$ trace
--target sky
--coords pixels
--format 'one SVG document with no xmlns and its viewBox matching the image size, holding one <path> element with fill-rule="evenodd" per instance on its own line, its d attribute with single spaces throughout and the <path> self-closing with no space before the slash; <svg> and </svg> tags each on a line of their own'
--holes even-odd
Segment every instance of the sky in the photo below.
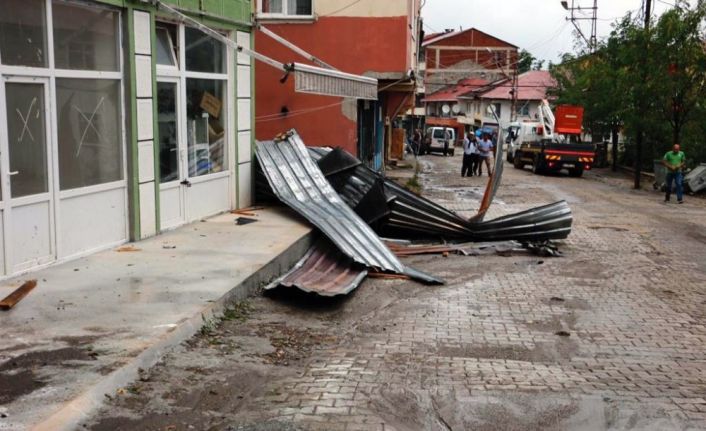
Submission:
<svg viewBox="0 0 706 431">
<path fill-rule="evenodd" d="M 573 25 L 565 19 L 570 15 L 561 5 L 559 0 L 426 0 L 422 9 L 422 16 L 424 20 L 424 30 L 427 34 L 446 29 L 467 29 L 473 27 L 527 50 L 536 57 L 547 61 L 559 62 L 560 54 L 574 51 Z M 637 12 L 642 6 L 642 0 L 598 0 L 597 36 L 599 40 L 609 35 L 612 23 L 630 11 Z M 675 0 L 653 0 L 655 17 L 672 6 Z M 590 21 L 577 21 L 586 37 L 590 37 Z M 576 6 L 593 7 L 593 0 L 574 0 Z"/>
</svg>

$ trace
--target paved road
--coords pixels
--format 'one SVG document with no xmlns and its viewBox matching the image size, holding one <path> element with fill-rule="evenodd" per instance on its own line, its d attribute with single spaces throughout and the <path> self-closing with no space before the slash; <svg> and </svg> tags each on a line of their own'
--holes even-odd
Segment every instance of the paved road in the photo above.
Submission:
<svg viewBox="0 0 706 431">
<path fill-rule="evenodd" d="M 410 265 L 446 278 L 448 285 L 433 288 L 406 281 L 367 280 L 351 298 L 329 301 L 287 292 L 238 304 L 221 324 L 205 326 L 203 333 L 171 354 L 136 384 L 113 396 L 108 407 L 87 427 L 96 430 L 136 429 L 333 430 L 397 430 L 706 429 L 706 201 L 687 197 L 685 205 L 664 204 L 656 193 L 629 190 L 629 181 L 594 171 L 579 179 L 562 176 L 542 177 L 506 165 L 505 178 L 490 217 L 566 198 L 575 213 L 573 234 L 561 246 L 563 258 L 540 258 L 527 255 L 466 257 L 418 256 L 406 260 Z M 469 214 L 475 209 L 484 178 L 460 178 L 460 157 L 427 156 L 422 158 L 424 193 L 449 207 Z"/>
</svg>

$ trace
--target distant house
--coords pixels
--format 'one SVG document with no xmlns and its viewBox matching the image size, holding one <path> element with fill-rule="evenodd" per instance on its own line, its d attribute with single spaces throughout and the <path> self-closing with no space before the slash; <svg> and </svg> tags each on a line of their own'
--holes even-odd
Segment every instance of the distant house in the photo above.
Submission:
<svg viewBox="0 0 706 431">
<path fill-rule="evenodd" d="M 477 29 L 471 28 L 466 30 L 456 31 L 450 31 L 425 36 L 422 44 L 424 61 L 423 65 L 424 75 L 424 86 L 427 94 L 433 93 L 446 86 L 453 85 L 462 79 L 471 78 L 478 78 L 490 81 L 494 81 L 510 75 L 514 70 L 518 60 L 518 47 Z"/>
<path fill-rule="evenodd" d="M 503 127 L 512 120 L 512 80 L 506 79 L 494 83 L 488 86 L 475 89 L 458 96 L 459 104 L 463 105 L 464 118 L 458 120 L 465 124 L 473 124 L 478 126 L 486 124 L 498 124 L 493 116 L 488 114 L 487 109 L 489 105 L 493 105 Z M 549 98 L 548 90 L 556 86 L 556 82 L 548 71 L 540 70 L 538 71 L 529 71 L 519 75 L 517 80 L 516 121 L 536 120 L 539 101 Z"/>
<path fill-rule="evenodd" d="M 443 88 L 429 95 L 422 99 L 425 108 L 426 122 L 426 126 L 442 126 L 453 127 L 457 131 L 456 135 L 461 138 L 466 127 L 462 120 L 466 118 L 467 103 L 459 100 L 459 96 L 487 87 L 489 83 L 486 80 L 478 78 L 462 79 L 457 84 Z"/>
</svg>

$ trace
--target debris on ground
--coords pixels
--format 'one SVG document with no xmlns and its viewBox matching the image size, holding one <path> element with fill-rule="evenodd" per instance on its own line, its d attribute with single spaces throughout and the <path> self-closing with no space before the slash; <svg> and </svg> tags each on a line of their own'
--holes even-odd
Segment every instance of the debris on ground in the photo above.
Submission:
<svg viewBox="0 0 706 431">
<path fill-rule="evenodd" d="M 529 253 L 540 256 L 554 256 L 558 257 L 562 255 L 556 244 L 548 240 L 549 241 L 531 242 L 505 241 L 477 243 L 437 244 L 409 245 L 403 245 L 396 243 L 386 241 L 386 245 L 398 256 L 408 256 L 428 254 L 438 254 L 447 255 L 450 253 L 466 256 L 473 256 L 490 255 L 494 254 L 502 256 L 509 256 Z"/>
<path fill-rule="evenodd" d="M 37 284 L 37 280 L 33 279 L 25 282 L 19 287 L 1 301 L 0 302 L 0 310 L 9 310 L 11 309 L 26 296 L 35 288 Z"/>
<path fill-rule="evenodd" d="M 136 247 L 133 245 L 124 245 L 126 246 L 122 246 L 116 249 L 116 252 L 137 252 L 141 251 L 141 249 Z"/>
<path fill-rule="evenodd" d="M 689 189 L 693 193 L 700 192 L 698 191 L 706 190 L 706 163 L 701 163 L 700 165 L 688 173 L 684 178 L 684 183 Z"/>
<path fill-rule="evenodd" d="M 280 286 L 295 287 L 306 292 L 312 292 L 322 296 L 332 296 L 346 294 L 358 287 L 368 273 L 364 265 L 357 264 L 341 252 L 328 240 L 321 238 L 316 242 L 290 271 L 265 287 L 266 291 Z"/>
<path fill-rule="evenodd" d="M 256 153 L 258 162 L 273 194 L 283 202 L 306 218 L 330 239 L 341 251 L 355 262 L 375 270 L 406 275 L 428 284 L 443 284 L 443 281 L 405 266 L 398 259 L 383 243 L 371 228 L 337 193 L 312 158 L 298 134 L 294 130 L 282 141 L 258 142 Z M 346 152 L 345 163 L 360 163 Z"/>
<path fill-rule="evenodd" d="M 306 218 L 331 240 L 330 256 L 313 247 L 290 272 L 270 285 L 268 289 L 282 285 L 327 296 L 347 294 L 359 285 L 366 274 L 352 268 L 352 263 L 368 268 L 367 276 L 392 279 L 412 278 L 428 284 L 440 284 L 441 280 L 407 267 L 399 261 L 399 257 L 420 254 L 440 254 L 446 257 L 451 253 L 476 256 L 490 253 L 508 255 L 518 252 L 528 252 L 541 256 L 561 256 L 552 240 L 563 239 L 569 235 L 573 219 L 568 203 L 561 201 L 487 221 L 478 216 L 473 221 L 467 220 L 428 199 L 417 195 L 369 168 L 353 155 L 339 148 L 307 148 L 298 133 L 293 130 L 274 141 L 257 142 L 256 192 L 258 200 L 283 202 Z M 383 242 L 378 234 L 403 240 L 423 238 L 459 242 L 500 242 L 492 245 L 454 244 L 405 245 L 399 242 Z M 486 210 L 498 184 L 499 175 L 486 192 L 479 215 Z"/>
<path fill-rule="evenodd" d="M 244 225 L 252 223 L 259 221 L 256 219 L 245 217 L 239 217 L 235 219 L 236 226 L 237 225 Z"/>
</svg>

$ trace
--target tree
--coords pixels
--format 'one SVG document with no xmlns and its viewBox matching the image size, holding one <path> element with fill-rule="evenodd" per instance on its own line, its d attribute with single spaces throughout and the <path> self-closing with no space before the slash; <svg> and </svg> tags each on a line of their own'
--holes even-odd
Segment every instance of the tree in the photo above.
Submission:
<svg viewBox="0 0 706 431">
<path fill-rule="evenodd" d="M 695 9 L 678 6 L 664 13 L 660 18 L 651 39 L 651 47 L 656 54 L 648 57 L 652 79 L 648 80 L 655 97 L 655 107 L 668 122 L 672 132 L 671 140 L 673 144 L 680 143 L 685 126 L 695 118 L 697 104 L 706 99 L 706 53 L 704 43 L 704 33 L 701 29 L 706 18 L 706 4 L 700 3 Z"/>
<path fill-rule="evenodd" d="M 528 50 L 522 49 L 519 53 L 519 58 L 517 66 L 518 73 L 523 73 L 531 70 L 533 65 L 537 60 Z"/>
<path fill-rule="evenodd" d="M 599 42 L 594 53 L 566 54 L 559 65 L 549 67 L 558 84 L 557 102 L 583 105 L 585 110 L 584 127 L 593 135 L 605 136 L 608 131 L 614 132 L 620 124 L 627 136 L 635 136 L 638 130 L 644 131 L 646 138 L 640 164 L 661 156 L 671 143 L 682 142 L 692 156 L 706 157 L 706 146 L 702 138 L 706 121 L 706 47 L 704 43 L 704 24 L 706 20 L 706 2 L 702 0 L 694 7 L 685 2 L 678 2 L 677 6 L 664 13 L 652 28 L 646 30 L 635 17 L 629 14 L 615 24 L 609 37 Z M 635 143 L 629 139 L 626 144 L 626 161 L 636 162 L 638 153 Z"/>
</svg>

